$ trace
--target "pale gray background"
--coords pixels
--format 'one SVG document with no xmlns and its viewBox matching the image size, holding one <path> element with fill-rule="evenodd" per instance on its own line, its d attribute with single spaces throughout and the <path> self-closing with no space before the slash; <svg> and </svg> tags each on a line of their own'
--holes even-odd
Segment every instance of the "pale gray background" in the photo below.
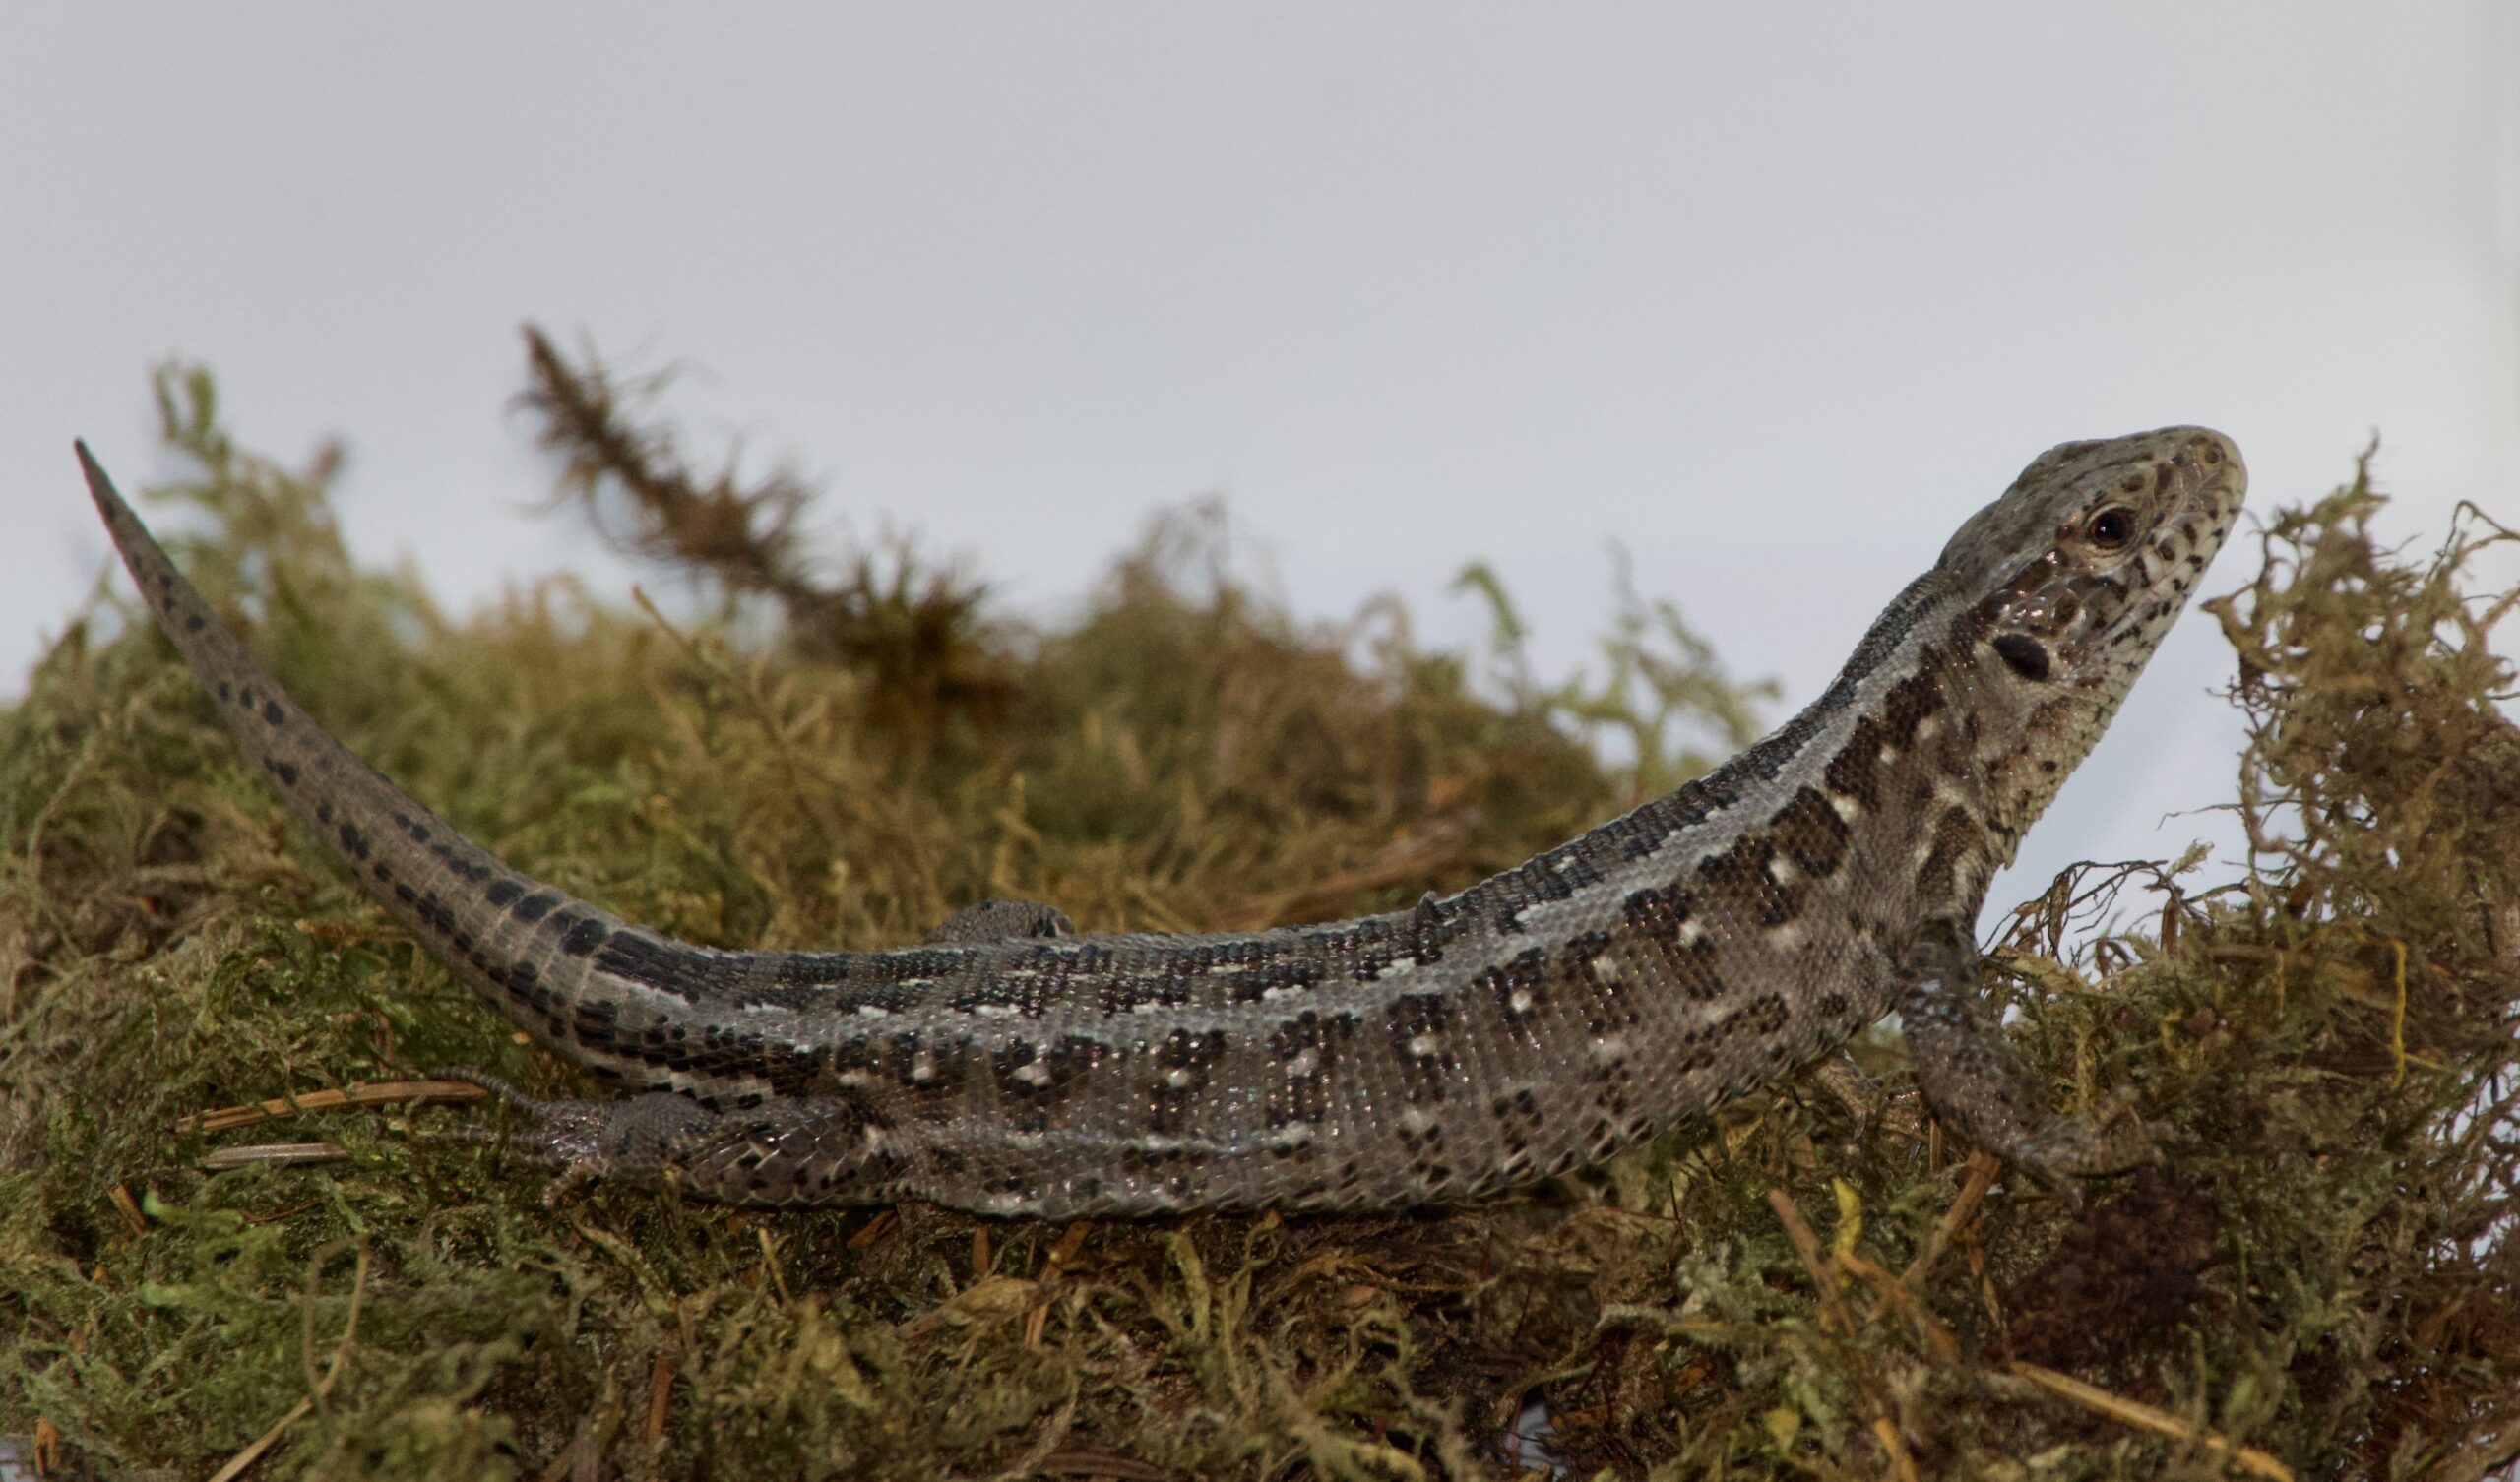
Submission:
<svg viewBox="0 0 2520 1482">
<path fill-rule="evenodd" d="M 1334 617 L 1396 589 L 1436 639 L 1469 642 L 1484 619 L 1443 588 L 1467 559 L 1493 559 L 1535 622 L 1544 672 L 1575 662 L 1606 615 L 1608 539 L 1624 541 L 1648 594 L 1674 596 L 1739 673 L 1781 675 L 1794 705 L 1814 695 L 1879 604 L 2044 446 L 2175 421 L 2211 422 L 2243 444 L 2260 508 L 2327 488 L 2376 428 L 2398 534 L 2431 539 L 2458 496 L 2520 515 L 2520 10 L 2493 4 L 2329 4 L 1790 7 L 1064 7 L 106 5 L 0 12 L 0 691 L 105 567 L 67 447 L 81 433 L 133 484 L 162 470 L 150 442 L 144 372 L 169 352 L 208 359 L 250 445 L 297 457 L 326 431 L 352 441 L 340 511 L 363 560 L 409 558 L 458 607 L 559 568 L 617 592 L 630 578 L 572 519 L 531 519 L 549 473 L 503 403 L 521 383 L 520 320 L 650 365 L 686 358 L 711 373 L 676 401 L 700 428 L 830 475 L 826 518 L 908 523 L 1000 581 L 1015 610 L 1055 619 L 1160 504 L 1219 489 L 1299 610 Z M 2227 667 L 2209 623 L 2189 620 L 2006 883 L 1999 903 L 2074 857 L 2174 853 L 2217 821 L 2162 816 L 2228 795 L 2233 728 L 2204 691 Z"/>
</svg>

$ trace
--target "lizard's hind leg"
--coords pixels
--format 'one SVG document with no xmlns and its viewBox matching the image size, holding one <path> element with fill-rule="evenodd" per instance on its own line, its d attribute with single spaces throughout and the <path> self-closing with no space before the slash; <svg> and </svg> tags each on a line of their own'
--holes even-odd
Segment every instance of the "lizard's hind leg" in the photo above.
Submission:
<svg viewBox="0 0 2520 1482">
<path fill-rule="evenodd" d="M 581 1184 L 599 1180 L 655 1189 L 673 1188 L 702 1199 L 760 1207 L 805 1207 L 881 1202 L 895 1196 L 907 1169 L 905 1160 L 886 1146 L 885 1127 L 861 1105 L 845 1097 L 807 1096 L 781 1099 L 753 1108 L 715 1110 L 668 1091 L 602 1100 L 536 1098 L 499 1080 L 467 1070 L 440 1073 L 489 1088 L 525 1115 L 528 1125 L 509 1141 L 536 1161 L 556 1170 L 545 1200 L 552 1203 Z"/>
<path fill-rule="evenodd" d="M 882 1202 L 899 1194 L 910 1162 L 888 1142 L 889 1124 L 859 1102 L 844 1096 L 788 1096 L 755 1107 L 715 1110 L 677 1093 L 657 1091 L 607 1100 L 538 1099 L 496 1078 L 465 1069 L 439 1073 L 491 1090 L 524 1114 L 529 1124 L 509 1143 L 556 1172 L 545 1199 L 552 1203 L 580 1185 L 600 1180 L 653 1188 L 670 1187 L 703 1198 L 751 1206 L 795 1207 Z M 930 945 L 972 946 L 1074 935 L 1072 920 L 1051 905 L 1019 899 L 990 899 L 952 912 L 926 939 Z"/>
<path fill-rule="evenodd" d="M 968 945 L 1016 940 L 1066 937 L 1076 933 L 1072 920 L 1056 908 L 1040 902 L 1008 898 L 982 900 L 954 911 L 925 938 L 926 945 Z"/>
</svg>

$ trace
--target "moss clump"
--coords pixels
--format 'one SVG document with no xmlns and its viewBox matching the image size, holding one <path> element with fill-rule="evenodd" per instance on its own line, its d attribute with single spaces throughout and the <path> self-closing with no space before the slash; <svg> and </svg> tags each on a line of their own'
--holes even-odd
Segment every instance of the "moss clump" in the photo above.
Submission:
<svg viewBox="0 0 2520 1482">
<path fill-rule="evenodd" d="M 275 1135 L 335 1140 L 346 1160 L 203 1173 L 217 1139 L 173 1130 L 203 1109 L 475 1064 L 550 1089 L 586 1089 L 457 988 L 289 826 L 157 636 L 100 609 L 76 621 L 0 718 L 0 1434 L 40 1442 L 68 1475 L 205 1474 L 274 1432 L 263 1474 L 340 1477 L 1496 1477 L 1541 1455 L 1506 1439 L 1529 1400 L 1546 1405 L 1555 1454 L 1578 1476 L 2200 1477 L 2287 1463 L 2308 1475 L 2479 1477 L 2520 1448 L 2520 1314 L 2513 1307 L 2511 1083 L 2520 984 L 2520 739 L 2495 707 L 2510 672 L 2486 645 L 2499 606 L 2460 594 L 2467 536 L 2423 565 L 2377 549 L 2363 480 L 2273 521 L 2256 580 L 2214 607 L 2242 659 L 2234 694 L 2254 724 L 2237 796 L 2260 851 L 2245 877 L 2210 888 L 2175 870 L 2072 874 L 2015 917 L 1995 955 L 2022 997 L 2021 1040 L 2069 1102 L 2128 1092 L 2162 1134 L 2167 1165 L 2073 1211 L 1952 1160 L 1904 1101 L 1860 1123 L 1813 1081 L 1755 1096 L 1568 1187 L 1458 1209 L 1378 1216 L 1007 1226 L 921 1207 L 774 1216 L 603 1188 L 546 1209 L 537 1173 L 435 1134 L 483 1110 L 307 1116 Z M 1071 627 L 1029 631 L 993 616 L 976 586 L 900 545 L 805 563 L 793 537 L 802 485 L 697 475 L 613 385 L 536 340 L 533 395 L 579 494 L 626 544 L 724 595 L 724 614 L 692 631 L 544 583 L 467 622 L 445 618 L 410 578 L 353 566 L 324 512 L 330 456 L 295 473 L 233 447 L 197 373 L 161 381 L 169 441 L 201 468 L 176 495 L 206 516 L 180 556 L 307 706 L 380 768 L 518 865 L 667 931 L 716 944 L 864 947 L 914 939 L 954 906 L 989 894 L 1052 899 L 1090 929 L 1238 926 L 1388 907 L 1518 860 L 1686 772 L 1690 732 L 1737 745 L 1747 695 L 1641 602 L 1608 641 L 1609 684 L 1474 686 L 1461 659 L 1418 651 L 1390 613 L 1347 631 L 1307 631 L 1235 581 L 1213 513 L 1163 520 Z M 1606 725 L 1634 743 L 1632 764 L 1606 768 L 1581 740 Z M 1897 1084 L 1895 1040 L 1860 1047 Z"/>
</svg>

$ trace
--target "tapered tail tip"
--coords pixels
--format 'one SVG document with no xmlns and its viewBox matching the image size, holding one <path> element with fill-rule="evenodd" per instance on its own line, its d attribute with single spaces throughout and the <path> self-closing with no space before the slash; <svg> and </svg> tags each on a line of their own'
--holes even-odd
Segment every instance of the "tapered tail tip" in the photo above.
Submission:
<svg viewBox="0 0 2520 1482">
<path fill-rule="evenodd" d="M 110 528 L 118 529 L 127 509 L 111 479 L 83 439 L 74 439 L 74 447 L 94 501 Z"/>
</svg>

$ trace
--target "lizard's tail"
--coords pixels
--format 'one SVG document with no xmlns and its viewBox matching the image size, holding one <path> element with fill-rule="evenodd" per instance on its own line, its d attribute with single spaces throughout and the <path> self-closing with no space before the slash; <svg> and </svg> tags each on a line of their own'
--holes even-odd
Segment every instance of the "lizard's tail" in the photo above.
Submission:
<svg viewBox="0 0 2520 1482">
<path fill-rule="evenodd" d="M 627 1072 L 640 1081 L 654 1079 L 656 1068 L 626 1057 L 608 1064 L 598 1045 L 610 1039 L 618 1003 L 596 1004 L 584 993 L 590 956 L 625 931 L 617 917 L 510 869 L 369 768 L 308 715 L 220 620 L 132 511 L 83 442 L 76 448 L 94 503 L 142 596 L 203 689 L 214 697 L 248 759 L 259 764 L 307 828 L 343 860 L 360 882 L 415 938 L 536 1037 L 600 1071 Z M 592 1014 L 604 1022 L 579 1022 Z"/>
</svg>

